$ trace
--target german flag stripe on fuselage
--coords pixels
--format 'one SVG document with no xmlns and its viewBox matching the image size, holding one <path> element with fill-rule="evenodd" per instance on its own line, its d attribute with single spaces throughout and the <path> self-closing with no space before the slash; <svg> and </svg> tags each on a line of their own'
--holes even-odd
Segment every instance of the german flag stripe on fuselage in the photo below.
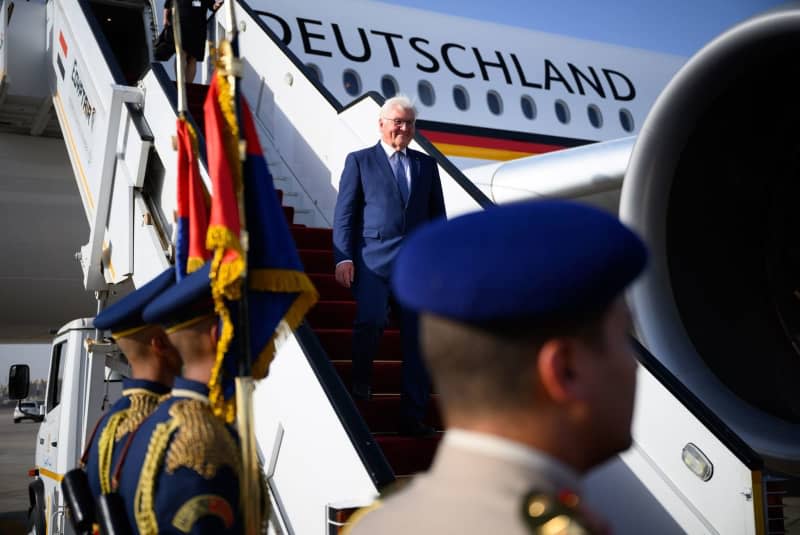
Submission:
<svg viewBox="0 0 800 535">
<path fill-rule="evenodd" d="M 592 143 L 595 141 L 504 130 L 419 120 L 417 124 L 417 131 L 431 141 L 437 149 L 447 156 L 503 161 L 560 150 Z"/>
</svg>

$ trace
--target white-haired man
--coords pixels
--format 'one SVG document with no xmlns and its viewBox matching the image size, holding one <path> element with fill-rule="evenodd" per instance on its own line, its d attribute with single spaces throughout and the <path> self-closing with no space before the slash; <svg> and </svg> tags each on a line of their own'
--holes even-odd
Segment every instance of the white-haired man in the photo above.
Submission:
<svg viewBox="0 0 800 535">
<path fill-rule="evenodd" d="M 399 427 L 401 433 L 411 435 L 428 435 L 433 431 L 422 422 L 430 391 L 430 381 L 419 354 L 417 335 L 417 317 L 413 312 L 401 309 L 393 298 L 389 283 L 393 262 L 406 235 L 422 224 L 445 215 L 443 196 L 436 161 L 425 154 L 407 148 L 414 135 L 416 109 L 406 96 L 397 96 L 386 101 L 380 111 L 379 124 L 381 140 L 374 146 L 351 153 L 347 156 L 340 182 L 333 227 L 335 275 L 339 284 L 352 289 L 357 305 L 353 342 L 352 393 L 357 399 L 369 399 L 371 392 L 370 382 L 372 365 L 387 318 L 387 309 L 391 306 L 400 314 L 403 350 L 401 416 Z"/>
</svg>

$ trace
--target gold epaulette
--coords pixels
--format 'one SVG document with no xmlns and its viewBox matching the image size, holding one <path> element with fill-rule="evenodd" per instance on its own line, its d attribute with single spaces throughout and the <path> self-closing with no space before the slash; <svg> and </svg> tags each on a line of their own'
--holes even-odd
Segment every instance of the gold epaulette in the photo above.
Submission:
<svg viewBox="0 0 800 535">
<path fill-rule="evenodd" d="M 105 495 L 111 492 L 111 478 L 113 450 L 116 443 L 133 430 L 137 429 L 141 422 L 155 410 L 159 401 L 159 395 L 146 389 L 127 389 L 122 393 L 130 399 L 130 406 L 111 415 L 98 440 L 98 468 L 101 491 Z"/>
<path fill-rule="evenodd" d="M 238 478 L 241 470 L 241 455 L 231 434 L 223 422 L 214 416 L 207 402 L 191 399 L 176 401 L 169 409 L 169 419 L 156 425 L 149 442 L 134 500 L 135 520 L 140 533 L 158 533 L 158 524 L 154 508 L 155 499 L 154 492 L 156 479 L 161 471 L 171 474 L 181 467 L 187 467 L 207 479 L 213 478 L 221 466 L 230 466 Z"/>
<path fill-rule="evenodd" d="M 182 400 L 174 404 L 170 409 L 170 417 L 180 421 L 180 426 L 166 456 L 166 472 L 171 474 L 180 467 L 190 468 L 207 479 L 214 478 L 219 467 L 226 465 L 232 468 L 239 477 L 241 469 L 241 454 L 230 432 L 223 422 L 212 414 L 207 403 L 195 400 Z"/>
<path fill-rule="evenodd" d="M 531 491 L 524 498 L 522 502 L 522 516 L 526 526 L 531 534 L 538 535 L 589 535 L 593 532 L 578 508 L 580 500 L 576 494 L 565 491 L 554 495 L 547 493 L 535 491 Z"/>
<path fill-rule="evenodd" d="M 115 437 L 115 441 L 119 442 L 124 436 L 138 428 L 141 423 L 156 409 L 161 399 L 161 395 L 145 389 L 131 389 L 125 392 L 130 392 L 129 396 L 130 400 L 130 407 L 125 410 L 126 416 L 117 429 Z"/>
</svg>

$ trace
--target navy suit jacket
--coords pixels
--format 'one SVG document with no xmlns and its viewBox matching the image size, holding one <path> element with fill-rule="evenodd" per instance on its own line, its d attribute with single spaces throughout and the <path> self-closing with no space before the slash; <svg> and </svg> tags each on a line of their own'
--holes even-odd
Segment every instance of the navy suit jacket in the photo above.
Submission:
<svg viewBox="0 0 800 535">
<path fill-rule="evenodd" d="M 388 278 L 395 258 L 403 238 L 421 224 L 446 215 L 438 168 L 434 159 L 418 151 L 407 149 L 411 181 L 410 194 L 407 205 L 403 206 L 402 197 L 389 161 L 382 146 L 379 142 L 374 146 L 348 154 L 341 177 L 333 224 L 334 261 L 353 260 L 357 271 L 364 266 L 383 278 Z"/>
</svg>

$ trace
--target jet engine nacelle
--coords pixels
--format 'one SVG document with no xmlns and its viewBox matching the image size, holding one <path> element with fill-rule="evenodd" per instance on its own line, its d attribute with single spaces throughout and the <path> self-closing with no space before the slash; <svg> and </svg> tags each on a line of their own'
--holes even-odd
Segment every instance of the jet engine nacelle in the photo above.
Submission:
<svg viewBox="0 0 800 535">
<path fill-rule="evenodd" d="M 640 132 L 626 173 L 620 203 L 620 216 L 646 239 L 653 253 L 649 270 L 630 295 L 640 339 L 654 355 L 764 460 L 766 468 L 800 475 L 800 60 L 800 9 L 796 6 L 752 18 L 712 41 L 685 65 L 659 97 Z"/>
</svg>

